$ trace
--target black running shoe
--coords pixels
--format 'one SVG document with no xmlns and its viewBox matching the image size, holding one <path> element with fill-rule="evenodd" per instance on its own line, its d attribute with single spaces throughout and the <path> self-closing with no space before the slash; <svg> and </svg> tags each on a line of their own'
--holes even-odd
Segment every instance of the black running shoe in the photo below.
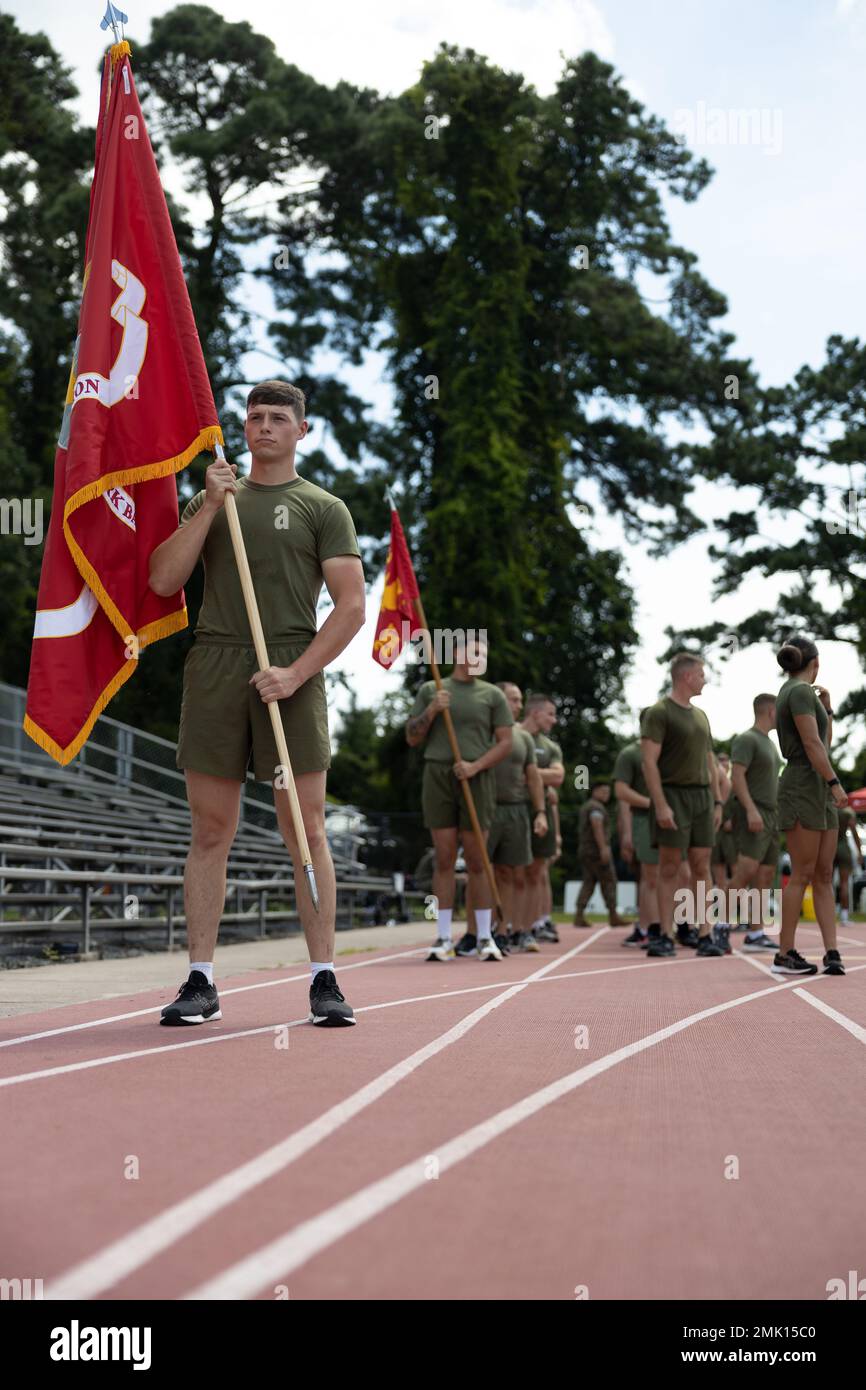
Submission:
<svg viewBox="0 0 866 1390">
<path fill-rule="evenodd" d="M 180 988 L 174 1001 L 162 1009 L 160 1023 L 164 1025 L 182 1025 L 201 1024 L 207 1021 L 216 1021 L 222 1018 L 216 987 L 208 982 L 206 975 L 200 971 L 192 971 L 187 980 Z"/>
<path fill-rule="evenodd" d="M 477 939 L 476 934 L 467 932 L 460 939 L 455 948 L 455 952 L 456 956 L 474 956 L 477 952 Z"/>
<path fill-rule="evenodd" d="M 844 975 L 846 972 L 838 950 L 834 949 L 827 951 L 823 958 L 823 969 L 822 973 L 830 975 Z"/>
<path fill-rule="evenodd" d="M 784 975 L 814 975 L 818 973 L 818 967 L 805 960 L 794 948 L 784 954 L 778 951 L 770 968 L 772 973 Z"/>
<path fill-rule="evenodd" d="M 327 970 L 321 970 L 316 973 L 310 988 L 310 1014 L 309 1019 L 313 1024 L 325 1026 L 348 1026 L 356 1023 L 353 1011 L 338 988 L 334 972 Z"/>
<path fill-rule="evenodd" d="M 647 956 L 652 958 L 667 957 L 674 957 L 676 954 L 676 948 L 673 939 L 660 933 L 658 937 L 651 940 L 647 952 Z"/>
<path fill-rule="evenodd" d="M 726 953 L 720 946 L 715 944 L 710 934 L 699 938 L 696 950 L 696 956 L 704 958 L 709 957 L 721 957 Z"/>
<path fill-rule="evenodd" d="M 633 931 L 621 942 L 621 946 L 641 946 L 648 945 L 648 941 L 647 934 L 638 927 L 635 927 Z"/>
<path fill-rule="evenodd" d="M 661 937 L 661 927 L 657 924 L 649 925 L 647 938 L 641 944 L 641 949 L 647 949 L 655 943 L 659 941 Z"/>
<path fill-rule="evenodd" d="M 699 939 L 696 929 L 685 924 L 682 924 L 677 927 L 677 941 L 680 945 L 693 948 L 697 948 Z"/>
<path fill-rule="evenodd" d="M 732 948 L 729 937 L 730 927 L 718 925 L 712 929 L 712 938 L 715 945 L 720 949 L 723 954 L 728 955 L 732 954 Z"/>
<path fill-rule="evenodd" d="M 503 956 L 510 953 L 510 949 L 509 938 L 507 934 L 498 934 L 494 933 L 494 940 L 496 944 Z"/>
</svg>

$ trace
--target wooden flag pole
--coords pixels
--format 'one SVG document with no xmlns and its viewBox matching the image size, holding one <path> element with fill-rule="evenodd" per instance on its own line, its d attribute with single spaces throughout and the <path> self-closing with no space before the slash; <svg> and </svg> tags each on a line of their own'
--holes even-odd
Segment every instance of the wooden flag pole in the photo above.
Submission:
<svg viewBox="0 0 866 1390">
<path fill-rule="evenodd" d="M 319 903 L 316 881 L 281 718 L 277 701 L 270 701 L 268 706 L 280 764 L 285 771 L 286 786 L 282 788 L 274 787 L 275 796 L 283 789 L 288 797 L 293 829 L 302 859 L 304 871 L 314 908 L 318 913 Z M 260 672 L 265 670 L 270 664 L 234 494 L 230 488 L 225 495 L 225 505 L 230 533 Z M 225 462 L 225 455 L 222 447 L 218 442 L 215 448 L 218 458 Z"/>
<path fill-rule="evenodd" d="M 504 923 L 504 916 L 494 872 L 489 858 L 483 833 L 481 829 L 468 777 L 460 779 L 470 819 L 471 825 L 481 852 L 484 869 L 493 898 L 495 919 L 500 925 Z M 428 661 L 438 692 L 444 689 L 438 665 L 435 660 L 423 605 L 419 594 L 414 601 L 417 614 L 421 625 L 427 635 L 428 653 Z M 446 707 L 441 711 L 455 762 L 462 760 L 450 710 Z"/>
</svg>

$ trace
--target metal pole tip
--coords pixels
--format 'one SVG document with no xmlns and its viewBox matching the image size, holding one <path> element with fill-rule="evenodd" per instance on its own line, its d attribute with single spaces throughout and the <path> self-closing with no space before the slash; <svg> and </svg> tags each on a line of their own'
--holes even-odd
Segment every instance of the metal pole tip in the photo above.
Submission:
<svg viewBox="0 0 866 1390">
<path fill-rule="evenodd" d="M 307 881 L 311 899 L 315 910 L 319 912 L 319 899 L 314 870 L 312 864 L 304 864 L 304 870 Z"/>
</svg>

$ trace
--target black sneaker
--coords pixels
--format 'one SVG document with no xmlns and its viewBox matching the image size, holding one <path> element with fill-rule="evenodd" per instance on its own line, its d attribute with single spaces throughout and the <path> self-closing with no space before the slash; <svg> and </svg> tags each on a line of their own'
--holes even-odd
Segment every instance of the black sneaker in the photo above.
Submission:
<svg viewBox="0 0 866 1390">
<path fill-rule="evenodd" d="M 723 954 L 728 955 L 732 954 L 732 947 L 729 939 L 730 927 L 718 925 L 712 929 L 712 938 L 715 945 L 720 949 Z"/>
<path fill-rule="evenodd" d="M 794 948 L 785 953 L 777 952 L 771 967 L 771 972 L 783 975 L 814 975 L 818 973 L 818 967 L 806 961 Z"/>
<path fill-rule="evenodd" d="M 699 938 L 696 929 L 685 924 L 682 924 L 677 927 L 677 941 L 680 945 L 693 948 L 698 948 Z"/>
<path fill-rule="evenodd" d="M 310 988 L 310 1014 L 309 1019 L 313 1024 L 325 1026 L 343 1026 L 354 1025 L 356 1021 L 352 1008 L 347 1003 L 337 985 L 335 974 L 329 970 L 321 970 L 316 973 Z"/>
<path fill-rule="evenodd" d="M 696 952 L 696 957 L 722 957 L 726 952 L 718 945 L 716 945 L 710 935 L 706 935 L 699 938 L 697 945 Z"/>
<path fill-rule="evenodd" d="M 200 971 L 192 971 L 187 980 L 180 988 L 174 1001 L 162 1009 L 160 1023 L 164 1025 L 182 1025 L 201 1024 L 207 1021 L 216 1021 L 222 1018 L 216 987 L 208 982 L 206 975 Z"/>
<path fill-rule="evenodd" d="M 661 936 L 661 927 L 657 924 L 651 924 L 648 929 L 648 935 L 641 944 L 641 949 L 647 949 L 660 940 Z"/>
<path fill-rule="evenodd" d="M 838 949 L 827 950 L 823 958 L 823 969 L 822 973 L 830 975 L 843 975 L 846 973 Z"/>
<path fill-rule="evenodd" d="M 455 952 L 456 956 L 474 956 L 477 952 L 477 938 L 475 934 L 467 932 L 460 939 L 455 948 Z"/>
<path fill-rule="evenodd" d="M 510 953 L 509 937 L 506 933 L 498 934 L 494 933 L 493 939 L 503 956 Z"/>
<path fill-rule="evenodd" d="M 754 952 L 768 950 L 777 951 L 778 941 L 773 939 L 765 933 L 761 932 L 749 933 L 745 936 L 741 949 L 745 952 Z"/>
<path fill-rule="evenodd" d="M 638 927 L 635 927 L 633 931 L 621 942 L 621 946 L 648 946 L 648 941 L 647 934 Z"/>
<path fill-rule="evenodd" d="M 658 937 L 651 940 L 647 950 L 647 956 L 652 958 L 665 957 L 674 957 L 676 954 L 676 948 L 673 939 L 660 933 Z"/>
</svg>

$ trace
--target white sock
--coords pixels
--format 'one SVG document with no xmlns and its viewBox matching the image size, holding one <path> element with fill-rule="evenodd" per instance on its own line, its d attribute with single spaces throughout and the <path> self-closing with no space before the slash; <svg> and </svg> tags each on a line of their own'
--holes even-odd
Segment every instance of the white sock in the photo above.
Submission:
<svg viewBox="0 0 866 1390">
<path fill-rule="evenodd" d="M 842 909 L 840 912 L 840 920 L 842 924 L 848 924 L 849 920 L 849 913 L 847 909 Z"/>
<path fill-rule="evenodd" d="M 476 909 L 475 913 L 477 929 L 477 936 L 479 941 L 491 938 L 491 923 L 492 909 Z"/>
<path fill-rule="evenodd" d="M 438 911 L 437 926 L 437 938 L 450 941 L 452 933 L 452 921 L 453 909 L 444 909 L 440 908 Z"/>
<path fill-rule="evenodd" d="M 315 962 L 310 962 L 311 980 L 314 979 L 319 972 L 324 970 L 334 972 L 334 963 L 332 962 L 323 963 Z"/>
<path fill-rule="evenodd" d="M 197 970 L 206 976 L 209 985 L 213 985 L 214 977 L 213 962 L 190 962 L 190 973 Z"/>
<path fill-rule="evenodd" d="M 539 917 L 533 921 L 533 922 L 529 930 L 533 932 L 544 925 L 544 917 Z"/>
</svg>

